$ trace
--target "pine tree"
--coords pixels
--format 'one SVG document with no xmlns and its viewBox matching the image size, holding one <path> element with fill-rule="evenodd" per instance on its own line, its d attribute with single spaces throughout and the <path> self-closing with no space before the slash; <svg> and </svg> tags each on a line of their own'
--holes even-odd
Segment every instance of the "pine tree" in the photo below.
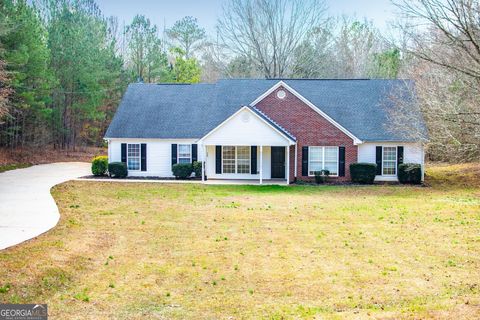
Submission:
<svg viewBox="0 0 480 320">
<path fill-rule="evenodd" d="M 3 143 L 14 147 L 29 141 L 33 141 L 37 137 L 36 132 L 46 120 L 51 110 L 47 106 L 49 99 L 51 86 L 53 81 L 52 74 L 48 68 L 48 62 L 50 58 L 50 54 L 46 44 L 46 32 L 36 10 L 27 4 L 25 0 L 4 0 L 1 10 L 4 16 L 4 23 L 10 31 L 0 36 L 0 40 L 3 50 L 0 57 L 5 61 L 5 68 L 9 75 L 9 85 L 13 92 L 10 96 L 11 108 L 3 132 L 4 137 Z"/>
</svg>

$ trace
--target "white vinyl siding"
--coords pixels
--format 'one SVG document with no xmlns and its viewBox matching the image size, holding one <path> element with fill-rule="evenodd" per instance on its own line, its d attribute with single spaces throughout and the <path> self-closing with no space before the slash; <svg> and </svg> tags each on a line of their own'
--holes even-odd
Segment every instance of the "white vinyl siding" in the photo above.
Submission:
<svg viewBox="0 0 480 320">
<path fill-rule="evenodd" d="M 215 129 L 204 138 L 201 143 L 205 145 L 244 146 L 260 145 L 267 146 L 288 146 L 290 143 L 287 138 L 263 120 L 251 110 L 246 109 L 240 111 Z"/>
<path fill-rule="evenodd" d="M 196 143 L 197 139 L 140 139 L 127 138 L 123 139 L 110 139 L 108 147 L 109 162 L 117 162 L 121 161 L 121 143 L 136 144 L 146 143 L 148 147 L 146 162 L 146 171 L 136 170 L 129 170 L 128 175 L 131 176 L 144 177 L 149 176 L 154 177 L 173 177 L 172 170 L 172 155 L 171 153 L 172 149 L 171 144 L 192 144 Z M 202 148 L 199 148 L 198 153 L 198 159 L 202 159 L 203 156 L 202 152 Z M 178 145 L 177 147 L 177 155 L 178 153 Z"/>
<path fill-rule="evenodd" d="M 178 144 L 178 163 L 191 163 L 191 144 Z"/>
<path fill-rule="evenodd" d="M 396 175 L 397 167 L 397 147 L 385 146 L 384 145 L 382 152 L 382 175 L 392 176 Z"/>
<path fill-rule="evenodd" d="M 131 170 L 136 171 L 140 170 L 140 144 L 127 144 L 127 164 L 128 170 Z"/>
<path fill-rule="evenodd" d="M 404 156 L 403 163 L 416 163 L 422 165 L 422 176 L 423 178 L 424 164 L 424 149 L 421 143 L 417 142 L 369 142 L 358 145 L 358 162 L 372 163 L 376 163 L 376 146 L 390 147 L 403 146 L 404 148 Z M 398 181 L 397 175 L 386 176 L 388 175 L 377 175 L 374 181 Z"/>
<path fill-rule="evenodd" d="M 338 147 L 334 146 L 309 146 L 308 168 L 309 176 L 315 176 L 315 171 L 328 170 L 331 176 L 337 176 L 339 163 L 338 162 Z"/>
<path fill-rule="evenodd" d="M 222 174 L 246 174 L 250 173 L 250 146 L 222 146 Z"/>
</svg>

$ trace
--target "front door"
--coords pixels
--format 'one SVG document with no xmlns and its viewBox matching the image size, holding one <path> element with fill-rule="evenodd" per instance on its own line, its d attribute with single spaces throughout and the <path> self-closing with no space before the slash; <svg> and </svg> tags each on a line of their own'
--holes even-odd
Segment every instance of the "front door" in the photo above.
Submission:
<svg viewBox="0 0 480 320">
<path fill-rule="evenodd" d="M 271 150 L 271 178 L 285 178 L 285 147 L 273 147 L 272 145 Z"/>
</svg>

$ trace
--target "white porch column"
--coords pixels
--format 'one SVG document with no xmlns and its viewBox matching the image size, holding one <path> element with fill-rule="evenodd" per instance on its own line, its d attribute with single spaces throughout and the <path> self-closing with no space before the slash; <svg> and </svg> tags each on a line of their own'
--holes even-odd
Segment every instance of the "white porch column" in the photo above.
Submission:
<svg viewBox="0 0 480 320">
<path fill-rule="evenodd" d="M 202 162 L 202 182 L 205 182 L 205 168 L 207 160 L 206 147 L 203 143 L 202 146 L 203 157 Z"/>
<path fill-rule="evenodd" d="M 260 145 L 260 174 L 259 183 L 262 184 L 263 182 L 263 147 L 264 146 Z"/>
<path fill-rule="evenodd" d="M 285 148 L 287 148 L 287 152 L 286 167 L 286 171 L 287 171 L 286 175 L 287 185 L 289 184 L 290 176 L 289 178 L 290 168 L 289 166 L 290 162 L 290 145 L 289 145 Z"/>
<path fill-rule="evenodd" d="M 297 147 L 297 141 L 295 144 L 295 149 L 294 153 L 295 151 L 294 160 L 294 177 L 297 178 L 297 167 L 298 159 L 297 161 L 298 156 Z"/>
</svg>

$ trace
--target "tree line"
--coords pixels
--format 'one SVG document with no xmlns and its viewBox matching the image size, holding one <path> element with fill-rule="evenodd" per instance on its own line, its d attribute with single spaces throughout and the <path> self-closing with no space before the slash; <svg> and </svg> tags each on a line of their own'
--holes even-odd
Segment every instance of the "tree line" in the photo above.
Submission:
<svg viewBox="0 0 480 320">
<path fill-rule="evenodd" d="M 198 82 L 200 78 L 200 67 L 197 60 L 189 56 L 192 45 L 189 38 L 186 47 L 182 47 L 182 31 L 192 25 L 196 26 L 195 18 L 187 18 L 176 23 L 169 31 L 170 45 L 163 42 L 156 27 L 144 16 L 138 14 L 128 26 L 120 28 L 117 18 L 103 16 L 94 0 L 43 0 L 30 4 L 25 0 L 3 0 L 0 5 L 0 145 L 12 148 L 23 146 L 41 147 L 49 144 L 61 149 L 74 148 L 79 145 L 101 145 L 103 135 L 117 107 L 119 101 L 128 83 L 136 81 L 157 82 Z"/>
<path fill-rule="evenodd" d="M 318 0 L 226 0 L 214 34 L 207 34 L 194 17 L 185 17 L 162 31 L 144 15 L 137 15 L 127 24 L 120 24 L 116 17 L 104 17 L 93 0 L 41 0 L 30 4 L 23 0 L 3 0 L 0 10 L 0 145 L 12 147 L 54 145 L 59 148 L 73 148 L 78 145 L 99 145 L 127 85 L 132 82 L 179 82 L 183 83 L 212 82 L 222 78 L 406 78 L 415 80 L 418 99 L 429 130 L 428 154 L 431 160 L 452 161 L 469 161 L 478 159 L 480 152 L 479 80 L 480 76 L 480 0 L 394 0 L 399 19 L 391 25 L 392 34 L 382 34 L 369 20 L 346 16 L 330 17 L 325 2 Z M 398 103 L 387 126 L 396 127 L 412 120 L 405 105 Z"/>
</svg>

